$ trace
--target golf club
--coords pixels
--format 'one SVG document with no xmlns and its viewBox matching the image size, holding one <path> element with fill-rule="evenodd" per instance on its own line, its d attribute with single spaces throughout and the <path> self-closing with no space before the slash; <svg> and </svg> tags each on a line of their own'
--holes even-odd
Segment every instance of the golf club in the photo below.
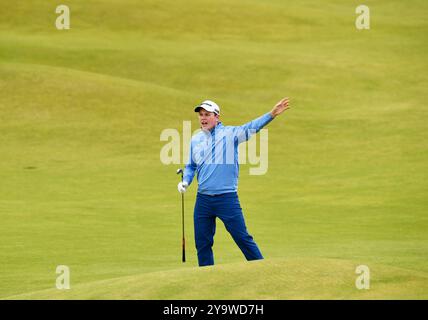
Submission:
<svg viewBox="0 0 428 320">
<path fill-rule="evenodd" d="M 181 194 L 182 204 L 182 261 L 183 263 L 186 261 L 185 254 L 185 242 L 184 223 L 184 193 Z M 181 172 L 181 180 L 183 183 L 183 171 L 181 168 L 177 170 L 177 174 L 180 174 Z"/>
</svg>

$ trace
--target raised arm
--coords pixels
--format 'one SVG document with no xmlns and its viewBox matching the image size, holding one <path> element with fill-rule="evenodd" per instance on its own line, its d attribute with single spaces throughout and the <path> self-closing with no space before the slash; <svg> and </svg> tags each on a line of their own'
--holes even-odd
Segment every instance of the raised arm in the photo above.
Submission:
<svg viewBox="0 0 428 320">
<path fill-rule="evenodd" d="M 239 143 L 246 141 L 255 133 L 259 132 L 260 130 L 270 122 L 277 116 L 286 110 L 290 108 L 289 105 L 289 98 L 284 98 L 279 102 L 277 103 L 271 111 L 265 114 L 260 117 L 249 122 L 241 126 L 237 127 L 236 135 L 238 138 Z"/>
</svg>

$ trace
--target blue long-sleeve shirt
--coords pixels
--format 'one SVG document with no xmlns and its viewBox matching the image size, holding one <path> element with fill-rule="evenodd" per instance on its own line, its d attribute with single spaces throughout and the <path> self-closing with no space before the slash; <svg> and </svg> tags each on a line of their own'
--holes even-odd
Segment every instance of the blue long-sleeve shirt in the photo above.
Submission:
<svg viewBox="0 0 428 320">
<path fill-rule="evenodd" d="M 224 126 L 220 121 L 214 128 L 209 131 L 202 131 L 194 135 L 191 140 L 190 152 L 189 159 L 185 167 L 183 180 L 190 185 L 196 172 L 198 181 L 198 192 L 203 194 L 214 195 L 232 192 L 236 192 L 238 187 L 239 166 L 238 159 L 238 147 L 239 143 L 247 141 L 251 136 L 259 131 L 270 122 L 273 118 L 270 113 L 266 114 L 241 126 Z"/>
</svg>

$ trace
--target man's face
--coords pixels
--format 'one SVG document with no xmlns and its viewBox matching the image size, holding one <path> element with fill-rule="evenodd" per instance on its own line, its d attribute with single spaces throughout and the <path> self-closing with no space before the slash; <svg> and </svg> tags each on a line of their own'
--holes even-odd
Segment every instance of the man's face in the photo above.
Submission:
<svg viewBox="0 0 428 320">
<path fill-rule="evenodd" d="M 200 108 L 198 118 L 199 116 L 199 120 L 201 127 L 202 130 L 210 130 L 214 127 L 215 127 L 218 121 L 219 117 L 219 116 L 212 112 L 209 112 L 202 108 Z"/>
</svg>

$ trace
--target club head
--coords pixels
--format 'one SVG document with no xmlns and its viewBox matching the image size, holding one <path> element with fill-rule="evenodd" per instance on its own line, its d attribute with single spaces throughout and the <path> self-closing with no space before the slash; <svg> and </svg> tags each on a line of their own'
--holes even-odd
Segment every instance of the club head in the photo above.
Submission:
<svg viewBox="0 0 428 320">
<path fill-rule="evenodd" d="M 183 173 L 183 171 L 180 167 L 179 170 L 178 168 L 176 173 L 178 174 Z"/>
</svg>

